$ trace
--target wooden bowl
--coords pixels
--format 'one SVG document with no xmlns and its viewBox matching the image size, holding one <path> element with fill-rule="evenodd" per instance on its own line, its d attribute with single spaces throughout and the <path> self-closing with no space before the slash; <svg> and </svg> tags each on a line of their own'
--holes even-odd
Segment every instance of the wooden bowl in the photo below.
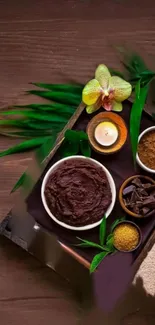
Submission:
<svg viewBox="0 0 155 325">
<path fill-rule="evenodd" d="M 87 128 L 87 132 L 90 144 L 93 148 L 96 151 L 102 154 L 111 154 L 116 152 L 120 150 L 125 143 L 127 138 L 127 133 L 128 133 L 126 125 L 124 121 L 119 115 L 112 112 L 102 112 L 94 116 L 88 124 Z M 115 124 L 118 130 L 118 137 L 116 141 L 113 145 L 106 147 L 108 146 L 103 146 L 99 144 L 96 140 L 94 136 L 95 129 L 99 123 L 104 122 L 102 121 L 107 121 L 111 122 Z"/>
<path fill-rule="evenodd" d="M 146 180 L 153 184 L 155 184 L 155 181 L 151 178 L 147 176 L 141 175 L 135 175 L 131 177 L 130 177 L 124 181 L 120 188 L 119 193 L 119 198 L 120 204 L 123 210 L 128 214 L 133 217 L 138 218 L 145 218 L 145 216 L 139 215 L 129 210 L 125 205 L 123 199 L 123 192 L 124 188 L 128 186 L 134 178 L 138 178 Z"/>
</svg>

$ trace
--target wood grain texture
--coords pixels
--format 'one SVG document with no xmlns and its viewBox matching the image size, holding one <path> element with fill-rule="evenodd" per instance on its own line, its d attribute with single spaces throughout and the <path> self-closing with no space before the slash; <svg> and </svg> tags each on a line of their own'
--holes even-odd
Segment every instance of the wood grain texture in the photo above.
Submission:
<svg viewBox="0 0 155 325">
<path fill-rule="evenodd" d="M 0 0 L 0 108 L 15 104 L 24 104 L 38 101 L 37 97 L 25 95 L 24 91 L 30 88 L 29 82 L 33 81 L 60 82 L 76 81 L 85 83 L 89 78 L 93 76 L 96 65 L 101 62 L 106 63 L 110 66 L 119 68 L 119 61 L 112 45 L 124 42 L 131 44 L 142 52 L 150 66 L 154 67 L 155 45 L 155 9 L 154 0 L 143 2 L 139 0 L 65 0 L 32 0 L 13 0 Z M 47 324 L 79 324 L 77 307 L 75 306 L 65 283 L 51 271 L 44 268 L 31 257 L 5 239 L 0 239 L 0 258 L 1 262 L 0 273 L 0 315 L 3 325 L 23 323 L 24 325 Z M 1 158 L 0 163 L 0 219 L 6 213 L 15 201 L 16 194 L 10 198 L 9 193 L 15 182 L 31 161 L 32 154 L 27 153 Z M 20 141 L 0 136 L 0 151 Z"/>
</svg>

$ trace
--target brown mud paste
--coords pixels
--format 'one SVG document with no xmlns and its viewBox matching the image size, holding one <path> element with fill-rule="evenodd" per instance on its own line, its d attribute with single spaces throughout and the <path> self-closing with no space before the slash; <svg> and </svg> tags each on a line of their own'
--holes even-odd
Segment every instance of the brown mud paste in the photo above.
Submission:
<svg viewBox="0 0 155 325">
<path fill-rule="evenodd" d="M 45 194 L 48 206 L 54 216 L 59 220 L 70 225 L 75 226 L 82 226 L 86 225 L 91 224 L 100 220 L 104 215 L 111 202 L 112 198 L 111 190 L 105 173 L 101 167 L 97 166 L 92 162 L 88 162 L 87 160 L 73 158 L 63 162 L 56 169 L 50 176 L 45 189 Z"/>
<path fill-rule="evenodd" d="M 141 138 L 141 139 L 138 146 L 138 154 L 140 159 L 142 163 L 148 167 L 148 168 L 155 169 L 155 131 L 151 131 L 147 133 Z"/>
</svg>

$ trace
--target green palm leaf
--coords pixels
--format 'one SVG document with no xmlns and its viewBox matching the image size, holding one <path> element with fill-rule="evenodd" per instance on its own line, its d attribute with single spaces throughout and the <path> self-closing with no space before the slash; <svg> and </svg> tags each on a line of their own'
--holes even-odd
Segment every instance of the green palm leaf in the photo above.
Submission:
<svg viewBox="0 0 155 325">
<path fill-rule="evenodd" d="M 29 130 L 21 131 L 13 132 L 9 132 L 1 131 L 0 129 L 0 134 L 7 137 L 13 137 L 18 138 L 16 137 L 20 138 L 23 137 L 21 138 L 30 137 L 37 137 L 48 136 L 52 134 L 53 134 L 52 129 L 51 131 L 49 130 L 40 130 L 42 131 L 34 130 Z"/>
<path fill-rule="evenodd" d="M 43 160 L 47 157 L 54 146 L 56 139 L 57 135 L 55 133 L 53 136 L 47 137 L 46 141 L 44 141 L 41 145 L 36 151 L 36 157 L 39 163 L 39 164 L 43 162 Z"/>
<path fill-rule="evenodd" d="M 61 131 L 66 124 L 66 122 L 61 123 L 57 122 L 52 122 L 36 120 L 31 120 L 27 119 L 29 120 L 24 120 L 23 123 L 24 127 L 27 128 L 33 129 L 36 130 L 50 130 L 57 132 Z"/>
<path fill-rule="evenodd" d="M 23 185 L 26 177 L 26 173 L 23 173 L 22 175 L 12 189 L 11 192 L 12 194 L 14 192 Z"/>
<path fill-rule="evenodd" d="M 41 145 L 50 138 L 48 137 L 39 137 L 41 138 L 36 138 L 25 141 L 10 148 L 1 152 L 0 153 L 0 157 L 1 157 L 12 154 L 16 153 L 25 152 L 25 151 L 33 149 Z"/>
<path fill-rule="evenodd" d="M 38 87 L 43 88 L 54 91 L 68 92 L 73 93 L 77 93 L 81 94 L 82 92 L 82 88 L 83 90 L 84 85 L 76 84 L 78 85 L 62 84 L 57 84 L 41 83 L 32 83 L 34 82 L 30 83 Z"/>
<path fill-rule="evenodd" d="M 4 111 L 0 114 L 3 115 L 23 115 L 29 118 L 30 118 L 42 121 L 65 123 L 67 123 L 68 119 L 65 117 L 61 115 L 54 113 L 50 114 L 42 113 L 41 114 L 37 112 L 30 111 L 24 110 L 16 110 L 12 111 Z"/>
<path fill-rule="evenodd" d="M 9 120 L 0 120 L 0 126 L 5 126 L 10 127 L 15 126 L 16 128 L 25 129 L 43 130 L 47 130 L 49 129 L 53 131 L 59 132 L 66 124 L 66 122 L 61 123 L 57 122 L 51 122 L 36 120 L 29 120 L 31 119 L 22 120 L 24 119 L 20 120 L 21 119 L 15 120 L 11 120 L 7 119 Z"/>
<path fill-rule="evenodd" d="M 140 82 L 139 80 L 135 88 L 135 100 L 133 104 L 131 109 L 130 120 L 130 136 L 132 151 L 134 163 L 136 162 L 136 156 L 138 143 L 138 139 L 140 128 L 140 124 L 142 112 L 145 104 L 149 88 L 149 85 L 144 86 L 146 87 L 140 88 Z"/>
<path fill-rule="evenodd" d="M 49 99 L 55 101 L 59 103 L 69 104 L 70 105 L 74 105 L 78 106 L 80 104 L 82 96 L 80 95 L 76 95 L 65 92 L 66 93 L 62 92 L 46 91 L 31 90 L 27 93 L 39 96 L 43 98 Z"/>
<path fill-rule="evenodd" d="M 10 126 L 10 127 L 14 126 L 18 128 L 24 128 L 25 126 L 25 124 L 23 120 L 22 121 L 18 120 L 0 120 L 0 126 Z"/>
<path fill-rule="evenodd" d="M 71 115 L 75 112 L 76 106 L 71 106 L 64 104 L 58 103 L 55 103 L 51 104 L 38 104 L 22 105 L 16 105 L 12 107 L 15 108 L 28 108 L 36 110 L 44 111 L 53 112 L 57 111 L 57 113 L 67 114 L 71 114 Z"/>
</svg>

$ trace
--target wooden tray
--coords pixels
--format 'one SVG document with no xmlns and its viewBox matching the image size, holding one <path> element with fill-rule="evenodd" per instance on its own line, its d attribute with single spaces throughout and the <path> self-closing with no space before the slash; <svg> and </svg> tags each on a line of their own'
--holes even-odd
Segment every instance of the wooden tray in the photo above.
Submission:
<svg viewBox="0 0 155 325">
<path fill-rule="evenodd" d="M 98 242 L 98 227 L 92 230 L 81 232 L 70 231 L 59 226 L 48 216 L 42 204 L 41 197 L 41 186 L 43 178 L 48 169 L 57 161 L 61 158 L 58 153 L 58 149 L 61 145 L 63 141 L 66 129 L 84 130 L 85 132 L 88 123 L 92 117 L 85 112 L 84 106 L 82 103 L 59 136 L 53 149 L 40 166 L 34 161 L 31 167 L 31 173 L 38 168 L 39 171 L 37 180 L 33 186 L 32 190 L 27 193 L 24 198 L 20 196 L 20 204 L 18 203 L 11 212 L 8 218 L 4 220 L 1 226 L 1 233 L 9 238 L 38 258 L 47 265 L 53 268 L 59 273 L 75 283 L 80 285 L 86 291 L 86 281 L 90 288 L 92 284 L 91 280 L 93 278 L 93 293 L 95 293 L 97 300 L 102 307 L 107 310 L 112 309 L 117 301 L 125 292 L 128 286 L 131 282 L 136 271 L 149 249 L 153 245 L 155 237 L 154 226 L 155 228 L 155 217 L 145 220 L 136 220 L 137 224 L 140 226 L 143 236 L 142 244 L 136 253 L 119 253 L 105 258 L 91 279 L 90 276 L 88 270 L 93 256 L 98 252 L 93 249 L 88 249 L 80 248 L 73 245 L 78 242 L 76 236 Z M 107 167 L 113 176 L 117 189 L 117 193 L 122 183 L 126 178 L 140 172 L 134 170 L 129 140 L 129 137 L 127 142 L 120 152 L 109 156 L 105 156 L 92 151 L 92 158 L 96 159 Z M 117 195 L 117 201 L 113 211 L 107 220 L 108 228 L 115 219 L 124 215 L 119 203 Z M 129 117 L 131 104 L 127 101 L 124 105 L 124 109 L 121 115 L 126 122 L 127 126 L 129 125 Z M 144 113 L 141 126 L 142 130 L 154 124 Z M 77 276 L 78 272 L 83 272 L 78 283 Z M 121 281 L 121 287 L 116 285 Z M 109 289 L 112 293 L 108 296 Z M 75 268 L 75 272 L 71 271 Z"/>
</svg>

